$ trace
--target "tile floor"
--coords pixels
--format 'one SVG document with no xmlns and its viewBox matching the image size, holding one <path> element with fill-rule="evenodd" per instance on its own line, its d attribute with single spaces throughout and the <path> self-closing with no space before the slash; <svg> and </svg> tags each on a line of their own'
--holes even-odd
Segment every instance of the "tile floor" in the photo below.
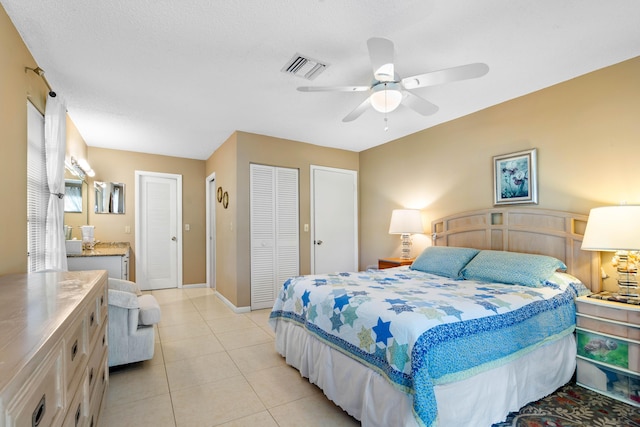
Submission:
<svg viewBox="0 0 640 427">
<path fill-rule="evenodd" d="M 162 319 L 157 329 L 155 354 L 153 360 L 111 369 L 107 400 L 101 421 L 101 427 L 150 426 L 196 427 L 219 426 L 232 427 L 255 426 L 265 427 L 288 426 L 359 426 L 358 422 L 328 400 L 321 391 L 284 362 L 283 358 L 274 350 L 274 335 L 267 323 L 269 309 L 242 314 L 233 313 L 209 288 L 184 288 L 152 292 L 162 307 Z"/>
</svg>

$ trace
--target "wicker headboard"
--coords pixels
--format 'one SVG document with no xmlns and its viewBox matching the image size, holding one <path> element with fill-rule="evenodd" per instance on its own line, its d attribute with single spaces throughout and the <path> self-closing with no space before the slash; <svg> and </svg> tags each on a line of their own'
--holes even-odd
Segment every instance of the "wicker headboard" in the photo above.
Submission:
<svg viewBox="0 0 640 427">
<path fill-rule="evenodd" d="M 548 255 L 559 259 L 567 265 L 569 273 L 577 277 L 595 293 L 601 290 L 600 256 L 598 252 L 581 251 L 581 244 L 588 216 L 565 212 L 530 208 L 493 208 L 456 214 L 432 221 L 433 246 L 447 246 L 466 247 Z"/>
</svg>

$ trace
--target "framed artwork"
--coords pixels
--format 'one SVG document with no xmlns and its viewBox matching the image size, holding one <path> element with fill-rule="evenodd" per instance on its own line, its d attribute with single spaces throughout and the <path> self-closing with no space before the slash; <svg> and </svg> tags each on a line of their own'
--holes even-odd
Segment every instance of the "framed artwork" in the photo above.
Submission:
<svg viewBox="0 0 640 427">
<path fill-rule="evenodd" d="M 229 196 L 227 192 L 225 191 L 222 197 L 222 202 L 224 209 L 226 209 L 228 208 L 229 200 Z"/>
<path fill-rule="evenodd" d="M 223 191 L 222 187 L 218 187 L 217 190 L 217 200 L 218 202 L 222 202 L 223 195 Z"/>
<path fill-rule="evenodd" d="M 493 157 L 494 169 L 494 205 L 515 204 L 538 204 L 537 183 L 537 149 L 532 149 Z"/>
</svg>

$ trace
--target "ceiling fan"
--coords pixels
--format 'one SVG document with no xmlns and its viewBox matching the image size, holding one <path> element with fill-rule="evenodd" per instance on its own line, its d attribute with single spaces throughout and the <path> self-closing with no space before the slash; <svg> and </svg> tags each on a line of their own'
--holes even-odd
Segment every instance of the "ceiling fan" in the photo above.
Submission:
<svg viewBox="0 0 640 427">
<path fill-rule="evenodd" d="M 369 86 L 334 86 L 316 87 L 308 86 L 298 87 L 298 91 L 307 92 L 336 91 L 341 92 L 355 92 L 370 91 L 371 95 L 341 120 L 347 122 L 353 121 L 365 112 L 369 106 L 382 113 L 387 113 L 396 109 L 401 103 L 424 116 L 431 115 L 438 111 L 438 106 L 414 94 L 410 90 L 428 86 L 432 86 L 456 81 L 481 77 L 488 73 L 489 67 L 483 63 L 476 63 L 438 70 L 401 79 L 395 71 L 394 62 L 394 43 L 387 39 L 374 37 L 367 41 L 370 60 L 373 68 L 374 79 Z"/>
</svg>

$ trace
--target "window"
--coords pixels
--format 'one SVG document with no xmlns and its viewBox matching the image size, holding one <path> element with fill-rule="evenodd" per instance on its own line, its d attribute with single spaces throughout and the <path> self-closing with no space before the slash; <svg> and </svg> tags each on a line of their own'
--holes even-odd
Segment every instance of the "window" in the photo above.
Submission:
<svg viewBox="0 0 640 427">
<path fill-rule="evenodd" d="M 28 126 L 27 141 L 27 210 L 28 268 L 29 272 L 45 269 L 45 251 L 46 219 L 49 194 L 46 173 L 46 165 L 44 135 L 44 117 L 31 103 L 27 101 L 27 122 Z"/>
</svg>

